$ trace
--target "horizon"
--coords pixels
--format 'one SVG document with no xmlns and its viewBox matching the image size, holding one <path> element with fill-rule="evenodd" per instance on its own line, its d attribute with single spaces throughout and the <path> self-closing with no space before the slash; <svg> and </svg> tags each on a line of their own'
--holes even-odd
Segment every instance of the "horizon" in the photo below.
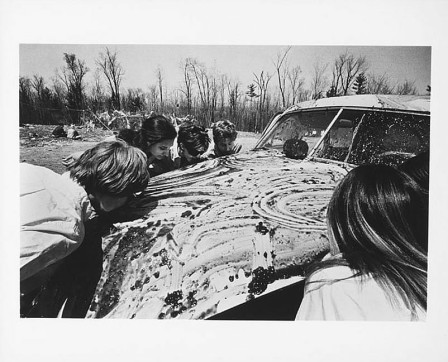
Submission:
<svg viewBox="0 0 448 362">
<path fill-rule="evenodd" d="M 74 53 L 79 60 L 85 61 L 89 71 L 85 77 L 86 83 L 91 87 L 97 67 L 96 60 L 108 48 L 113 53 L 117 52 L 117 59 L 124 71 L 120 89 L 141 88 L 145 93 L 149 87 L 156 84 L 156 71 L 159 66 L 163 74 L 165 89 L 171 92 L 181 87 L 183 73 L 180 64 L 187 58 L 193 58 L 206 66 L 207 70 L 226 75 L 231 79 L 240 82 L 244 89 L 254 81 L 254 74 L 258 75 L 263 71 L 273 76 L 270 83 L 270 88 L 278 86 L 274 63 L 277 59 L 277 55 L 285 51 L 289 45 L 218 45 L 166 44 L 158 45 L 140 44 L 20 44 L 19 59 L 19 75 L 31 78 L 35 75 L 42 76 L 49 87 L 58 70 L 64 66 L 63 53 Z M 309 88 L 314 64 L 327 64 L 326 77 L 331 81 L 331 68 L 337 56 L 346 52 L 358 56 L 365 56 L 369 67 L 366 74 L 387 75 L 392 85 L 400 84 L 406 81 L 413 82 L 419 94 L 425 94 L 427 86 L 431 84 L 431 46 L 368 46 L 308 45 L 304 46 L 292 45 L 287 59 L 290 67 L 301 66 L 301 77 L 305 78 L 305 88 Z M 103 74 L 101 80 L 105 86 Z"/>
</svg>

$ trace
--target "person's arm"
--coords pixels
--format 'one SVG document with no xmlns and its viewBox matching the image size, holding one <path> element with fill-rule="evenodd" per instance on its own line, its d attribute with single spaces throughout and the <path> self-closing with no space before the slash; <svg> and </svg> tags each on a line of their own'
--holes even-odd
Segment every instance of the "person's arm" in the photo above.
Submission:
<svg viewBox="0 0 448 362">
<path fill-rule="evenodd" d="M 211 146 L 206 152 L 201 155 L 201 159 L 203 160 L 207 160 L 214 159 L 216 158 L 215 149 L 212 147 Z"/>
<path fill-rule="evenodd" d="M 84 189 L 68 177 L 56 173 L 46 168 L 27 164 L 21 164 L 20 172 L 20 279 L 24 280 L 40 272 L 46 268 L 64 258 L 78 247 L 84 238 L 84 223 L 89 215 L 90 202 Z"/>
</svg>

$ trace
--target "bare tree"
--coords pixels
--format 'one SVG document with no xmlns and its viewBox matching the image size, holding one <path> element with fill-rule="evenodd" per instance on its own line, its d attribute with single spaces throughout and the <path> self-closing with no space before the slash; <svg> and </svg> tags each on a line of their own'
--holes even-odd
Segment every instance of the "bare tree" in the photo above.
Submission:
<svg viewBox="0 0 448 362">
<path fill-rule="evenodd" d="M 189 64 L 191 60 L 188 58 L 182 63 L 183 77 L 183 82 L 184 88 L 180 90 L 185 96 L 187 109 L 187 113 L 190 114 L 192 113 L 192 108 L 193 86 L 193 80 L 189 65 Z"/>
<path fill-rule="evenodd" d="M 21 76 L 19 78 L 19 100 L 24 103 L 29 104 L 32 102 L 32 96 L 31 87 L 32 87 L 30 78 Z"/>
<path fill-rule="evenodd" d="M 111 94 L 112 105 L 115 109 L 119 110 L 121 109 L 120 98 L 120 87 L 122 79 L 124 72 L 117 58 L 117 52 L 112 53 L 107 47 L 105 54 L 101 53 L 100 58 L 97 62 L 97 64 L 105 76 L 107 80 Z"/>
<path fill-rule="evenodd" d="M 287 58 L 288 54 L 292 47 L 289 47 L 282 52 L 277 54 L 277 59 L 274 63 L 276 70 L 280 94 L 283 108 L 285 108 L 287 103 L 286 98 L 286 80 L 288 71 L 287 68 Z"/>
<path fill-rule="evenodd" d="M 148 102 L 148 106 L 151 111 L 159 112 L 158 111 L 158 100 L 159 96 L 158 93 L 158 89 L 156 85 L 153 85 L 149 87 Z"/>
<path fill-rule="evenodd" d="M 298 102 L 301 102 L 309 100 L 312 98 L 311 91 L 312 90 L 306 89 L 302 89 L 304 90 L 300 90 L 298 98 Z"/>
<path fill-rule="evenodd" d="M 311 95 L 312 99 L 318 99 L 323 97 L 323 93 L 328 84 L 328 81 L 325 75 L 326 69 L 327 71 L 328 64 L 321 64 L 317 61 L 313 66 L 313 74 L 311 84 Z"/>
<path fill-rule="evenodd" d="M 66 95 L 67 105 L 71 110 L 70 114 L 73 120 L 79 121 L 81 114 L 79 111 L 83 109 L 85 101 L 84 91 L 85 87 L 84 82 L 84 77 L 89 70 L 84 61 L 77 59 L 75 54 L 64 53 L 64 59 L 66 64 L 62 69 L 62 74 L 59 74 L 59 79 L 62 81 L 66 88 Z"/>
<path fill-rule="evenodd" d="M 366 93 L 373 94 L 391 94 L 395 93 L 395 86 L 391 85 L 389 76 L 385 73 L 381 75 L 376 75 L 375 73 L 371 73 L 367 75 L 367 86 Z"/>
<path fill-rule="evenodd" d="M 56 73 L 56 76 L 52 78 L 52 87 L 56 98 L 57 98 L 60 105 L 63 106 L 64 102 L 64 100 L 66 97 L 66 89 L 65 91 L 64 86 L 62 83 L 60 79 Z"/>
<path fill-rule="evenodd" d="M 160 99 L 160 105 L 162 112 L 164 108 L 163 105 L 163 82 L 163 75 L 162 70 L 159 65 L 156 70 L 156 75 L 158 90 L 159 95 Z"/>
<path fill-rule="evenodd" d="M 218 84 L 217 79 L 215 76 L 211 75 L 211 83 L 210 92 L 211 94 L 210 99 L 209 114 L 210 124 L 212 124 L 215 120 L 215 110 L 217 109 L 218 91 Z"/>
<path fill-rule="evenodd" d="M 292 93 L 292 104 L 295 104 L 304 100 L 303 97 L 304 92 L 303 88 L 305 83 L 305 80 L 301 75 L 302 72 L 300 66 L 296 66 L 288 70 L 287 75 L 291 89 Z"/>
<path fill-rule="evenodd" d="M 415 81 L 410 81 L 406 80 L 402 83 L 397 85 L 396 93 L 400 95 L 416 95 L 418 94 L 417 90 L 415 86 Z"/>
<path fill-rule="evenodd" d="M 122 104 L 124 108 L 132 113 L 133 113 L 139 112 L 145 109 L 146 103 L 145 96 L 142 89 L 140 88 L 130 88 L 128 89 L 127 90 L 127 94 L 123 97 L 122 102 Z"/>
<path fill-rule="evenodd" d="M 169 100 L 169 108 L 175 118 L 179 113 L 179 107 L 183 100 L 183 92 L 179 89 L 175 89 L 170 92 L 169 98 L 167 95 L 164 99 Z"/>
<path fill-rule="evenodd" d="M 229 103 L 229 112 L 230 120 L 235 123 L 235 124 L 238 128 L 237 120 L 238 108 L 239 99 L 240 99 L 242 95 L 239 88 L 241 84 L 237 81 L 228 81 L 227 83 L 227 87 Z"/>
<path fill-rule="evenodd" d="M 31 82 L 30 78 L 21 76 L 19 78 L 19 117 L 20 125 L 27 123 L 32 123 L 34 116 L 34 108 L 32 107 L 33 103 L 33 95 L 31 89 Z"/>
<path fill-rule="evenodd" d="M 228 81 L 227 79 L 227 75 L 223 74 L 221 74 L 219 78 L 218 90 L 219 100 L 219 110 L 218 115 L 219 113 L 219 118 L 223 118 L 224 116 L 225 110 L 226 90 L 226 86 Z"/>
<path fill-rule="evenodd" d="M 354 82 L 356 78 L 360 73 L 364 73 L 368 67 L 367 62 L 365 57 L 361 56 L 356 57 L 352 54 L 346 52 L 341 54 L 335 59 L 332 70 L 332 80 L 331 87 L 333 91 L 332 94 L 337 96 L 342 95 L 347 95 L 351 89 Z"/>
<path fill-rule="evenodd" d="M 217 83 L 215 77 L 211 74 L 209 74 L 205 66 L 194 59 L 189 59 L 188 67 L 191 72 L 196 84 L 201 104 L 201 111 L 203 119 L 206 125 L 214 122 L 214 111 L 216 107 L 217 91 Z"/>
<path fill-rule="evenodd" d="M 90 90 L 90 103 L 91 109 L 93 112 L 102 111 L 105 105 L 105 101 L 106 99 L 104 89 L 100 79 L 100 74 L 98 70 L 97 70 L 94 75 L 94 83 Z"/>
<path fill-rule="evenodd" d="M 209 95 L 208 91 L 209 87 L 209 81 L 206 70 L 205 66 L 200 63 L 195 59 L 190 58 L 188 66 L 195 80 L 195 83 L 198 89 L 198 92 L 202 105 L 205 106 L 209 103 Z"/>
<path fill-rule="evenodd" d="M 33 80 L 32 78 L 31 83 L 32 89 L 33 87 L 35 91 L 37 96 L 37 99 L 40 101 L 42 97 L 43 92 L 45 85 L 44 79 L 42 76 L 34 75 L 33 76 Z"/>
<path fill-rule="evenodd" d="M 258 108 L 255 126 L 255 131 L 262 131 L 264 127 L 263 120 L 266 113 L 266 106 L 267 94 L 268 86 L 272 76 L 262 71 L 258 77 L 254 72 L 255 82 L 258 86 L 259 90 L 258 104 Z"/>
</svg>

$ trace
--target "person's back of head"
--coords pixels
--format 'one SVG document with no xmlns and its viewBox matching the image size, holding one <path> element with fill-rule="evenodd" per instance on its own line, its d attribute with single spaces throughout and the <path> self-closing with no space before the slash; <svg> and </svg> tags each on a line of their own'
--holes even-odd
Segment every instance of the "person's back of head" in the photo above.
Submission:
<svg viewBox="0 0 448 362">
<path fill-rule="evenodd" d="M 234 124 L 231 122 L 227 120 L 221 120 L 214 123 L 213 122 L 212 129 L 213 139 L 215 143 L 219 142 L 221 140 L 225 139 L 229 139 L 233 141 L 237 138 L 237 132 Z"/>
<path fill-rule="evenodd" d="M 78 182 L 85 189 L 88 194 L 92 194 L 99 193 L 115 197 L 128 197 L 145 189 L 149 181 L 149 173 L 147 167 L 147 158 L 143 151 L 130 145 L 123 141 L 118 140 L 111 142 L 101 142 L 94 147 L 86 151 L 77 159 L 67 166 L 70 173 L 71 178 Z"/>
<path fill-rule="evenodd" d="M 185 147 L 189 154 L 195 157 L 204 153 L 208 148 L 210 143 L 210 139 L 207 131 L 204 127 L 196 125 L 189 121 L 185 121 L 179 126 L 178 137 L 178 143 L 180 147 Z"/>
<path fill-rule="evenodd" d="M 126 142 L 128 144 L 133 146 L 137 146 L 137 140 L 138 132 L 134 130 L 130 129 L 122 129 L 118 131 L 117 138 L 122 140 Z"/>
<path fill-rule="evenodd" d="M 327 214 L 330 242 L 333 248 L 340 252 L 351 268 L 365 275 L 370 274 L 387 290 L 397 291 L 414 309 L 416 304 L 426 308 L 426 282 L 428 233 L 427 220 L 427 210 L 424 206 L 425 201 L 416 182 L 404 173 L 390 166 L 378 165 L 362 165 L 349 172 L 336 188 L 329 204 Z"/>
<path fill-rule="evenodd" d="M 399 166 L 399 169 L 407 174 L 417 182 L 422 188 L 425 192 L 429 192 L 429 159 L 430 161 L 429 150 L 421 153 L 409 159 Z"/>
</svg>

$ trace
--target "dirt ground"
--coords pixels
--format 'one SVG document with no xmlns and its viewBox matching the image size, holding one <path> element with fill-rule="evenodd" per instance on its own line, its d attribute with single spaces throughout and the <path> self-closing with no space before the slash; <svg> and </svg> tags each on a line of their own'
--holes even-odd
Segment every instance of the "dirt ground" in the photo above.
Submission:
<svg viewBox="0 0 448 362">
<path fill-rule="evenodd" d="M 107 130 L 97 129 L 92 132 L 86 132 L 86 128 L 76 128 L 81 137 L 80 141 L 66 138 L 52 138 L 52 132 L 56 125 L 30 125 L 29 127 L 20 127 L 20 162 L 25 162 L 49 168 L 60 174 L 66 171 L 65 167 L 62 163 L 62 159 L 75 152 L 84 151 L 92 147 L 97 143 L 108 136 L 113 135 L 113 132 Z"/>
<path fill-rule="evenodd" d="M 85 127 L 76 128 L 81 137 L 80 141 L 66 138 L 52 138 L 52 132 L 56 125 L 30 125 L 20 128 L 20 162 L 26 162 L 32 164 L 46 167 L 56 172 L 61 174 L 66 171 L 65 167 L 62 163 L 62 159 L 75 152 L 84 151 L 92 147 L 97 143 L 109 136 L 113 135 L 112 131 L 97 128 L 93 131 L 87 132 Z M 252 148 L 260 136 L 259 134 L 244 132 L 239 132 L 237 142 L 241 144 L 243 152 Z"/>
</svg>

